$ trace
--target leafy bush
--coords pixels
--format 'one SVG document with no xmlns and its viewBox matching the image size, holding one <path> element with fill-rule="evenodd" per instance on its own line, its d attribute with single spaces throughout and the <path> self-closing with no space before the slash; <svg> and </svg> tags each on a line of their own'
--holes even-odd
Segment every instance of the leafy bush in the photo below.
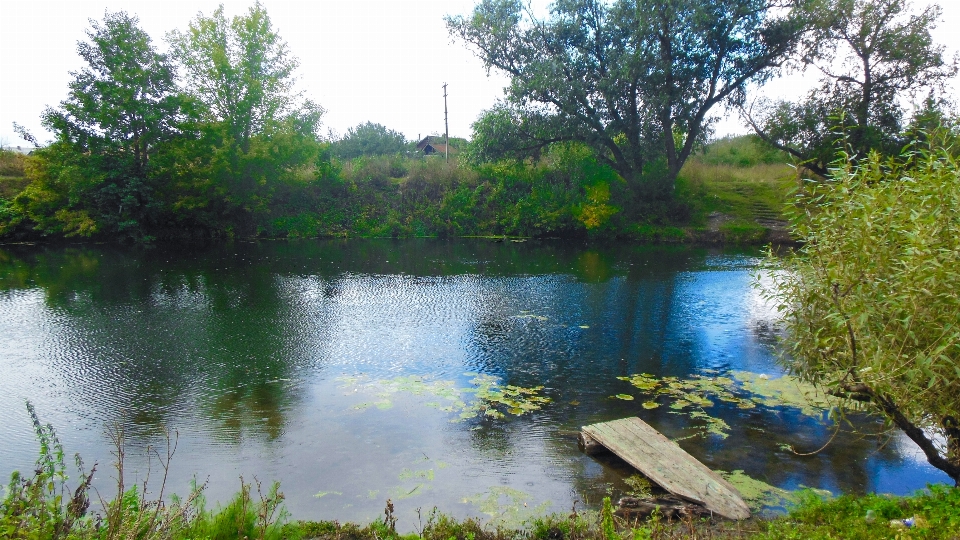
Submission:
<svg viewBox="0 0 960 540">
<path fill-rule="evenodd" d="M 52 426 L 41 423 L 31 403 L 26 404 L 41 451 L 32 477 L 23 476 L 17 471 L 13 472 L 3 500 L 0 504 L 0 538 L 40 538 L 53 539 L 66 538 L 81 530 L 88 528 L 86 514 L 90 504 L 89 493 L 96 465 L 87 473 L 78 454 L 74 457 L 79 473 L 79 481 L 75 489 L 69 489 L 67 482 L 69 478 L 66 473 L 65 452 Z"/>
<path fill-rule="evenodd" d="M 337 157 L 346 160 L 350 160 L 363 156 L 369 157 L 373 156 L 392 155 L 403 153 L 409 145 L 402 133 L 387 128 L 380 124 L 369 121 L 348 129 L 348 133 L 342 138 L 334 142 L 332 150 Z"/>
</svg>

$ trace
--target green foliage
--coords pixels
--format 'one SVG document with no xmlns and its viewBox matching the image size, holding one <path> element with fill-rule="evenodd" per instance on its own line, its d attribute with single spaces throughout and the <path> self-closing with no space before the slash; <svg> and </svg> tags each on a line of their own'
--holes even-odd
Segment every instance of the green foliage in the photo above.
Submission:
<svg viewBox="0 0 960 540">
<path fill-rule="evenodd" d="M 37 151 L 38 158 L 47 162 L 36 169 L 38 186 L 21 194 L 25 212 L 37 224 L 40 232 L 87 236 L 99 231 L 119 237 L 143 241 L 157 216 L 156 181 L 151 161 L 163 143 L 176 135 L 184 100 L 177 94 L 174 80 L 175 68 L 168 58 L 155 50 L 148 35 L 138 27 L 138 19 L 123 12 L 105 14 L 103 24 L 93 21 L 87 35 L 89 41 L 78 43 L 78 52 L 85 63 L 85 68 L 72 73 L 69 97 L 61 103 L 59 109 L 47 109 L 42 116 L 44 125 L 56 134 L 58 143 L 51 148 Z"/>
<path fill-rule="evenodd" d="M 243 153 L 249 152 L 248 143 L 253 136 L 268 132 L 272 124 L 288 116 L 296 108 L 304 108 L 298 103 L 299 95 L 293 92 L 293 73 L 299 63 L 289 52 L 286 45 L 275 31 L 265 9 L 258 1 L 243 15 L 227 19 L 222 5 L 209 17 L 200 14 L 190 23 L 187 32 L 174 31 L 167 36 L 186 75 L 188 90 L 201 106 L 203 120 L 225 124 L 225 137 Z M 307 132 L 313 132 L 316 124 L 305 126 Z"/>
<path fill-rule="evenodd" d="M 734 243 L 761 242 L 765 240 L 764 227 L 758 227 L 758 222 L 767 226 L 786 222 L 782 210 L 786 203 L 787 195 L 796 185 L 797 170 L 787 164 L 791 160 L 787 154 L 773 149 L 754 136 L 739 136 L 711 142 L 684 165 L 677 182 L 677 198 L 687 202 L 690 208 L 692 224 L 702 227 L 711 227 L 723 241 Z"/>
<path fill-rule="evenodd" d="M 960 167 L 948 148 L 908 152 L 897 160 L 883 159 L 874 152 L 857 166 L 842 162 L 828 183 L 808 183 L 798 196 L 792 219 L 793 233 L 805 244 L 796 253 L 768 259 L 771 267 L 777 269 L 766 292 L 783 312 L 788 337 L 785 357 L 792 371 L 803 380 L 847 399 L 844 403 L 867 402 L 892 425 L 897 427 L 922 448 L 929 462 L 960 483 L 960 398 L 953 389 L 960 383 L 960 299 L 955 292 L 960 288 L 960 199 Z"/>
<path fill-rule="evenodd" d="M 507 540 L 526 537 L 538 540 L 642 540 L 686 538 L 887 538 L 899 534 L 901 538 L 953 538 L 960 532 L 960 489 L 935 484 L 911 497 L 868 495 L 825 498 L 824 493 L 811 490 L 788 493 L 745 476 L 739 471 L 724 475 L 757 504 L 775 501 L 791 505 L 790 514 L 770 520 L 739 523 L 700 521 L 687 518 L 672 522 L 662 522 L 656 512 L 647 522 L 626 524 L 614 514 L 611 499 L 605 497 L 599 511 L 574 511 L 568 515 L 545 514 L 545 505 L 527 509 L 527 495 L 503 486 L 494 486 L 487 495 L 473 500 L 495 519 L 485 523 L 473 518 L 458 520 L 433 509 L 418 527 L 418 534 L 401 534 L 392 502 L 388 499 L 384 516 L 363 527 L 352 523 L 287 521 L 277 483 L 265 492 L 257 481 L 250 485 L 241 478 L 240 492 L 226 505 L 214 511 L 206 510 L 201 486 L 195 486 L 186 501 L 175 497 L 164 503 L 162 492 L 155 501 L 146 498 L 146 486 L 124 489 L 120 480 L 115 498 L 104 501 L 105 514 L 96 521 L 86 514 L 93 471 L 85 472 L 78 457 L 80 476 L 77 490 L 68 490 L 64 452 L 51 426 L 41 424 L 31 405 L 27 404 L 41 449 L 34 476 L 27 478 L 15 473 L 0 505 L 0 537 L 22 539 L 118 540 L 259 539 L 443 540 Z M 123 437 L 115 433 L 118 476 L 122 478 L 124 454 Z M 891 528 L 890 521 L 914 517 L 915 528 L 899 530 Z M 161 468 L 167 469 L 172 452 L 169 447 Z M 638 481 L 630 484 L 646 490 L 647 486 Z"/>
<path fill-rule="evenodd" d="M 0 148 L 0 177 L 21 177 L 25 176 L 25 164 L 27 156 L 19 152 Z"/>
<path fill-rule="evenodd" d="M 394 155 L 403 153 L 409 146 L 405 136 L 401 133 L 387 128 L 380 124 L 369 121 L 348 129 L 347 135 L 333 143 L 332 153 L 339 158 L 348 160 L 364 156 Z"/>
<path fill-rule="evenodd" d="M 354 127 L 343 140 L 324 144 L 317 135 L 323 110 L 294 91 L 293 74 L 298 65 L 260 4 L 235 17 L 227 17 L 222 6 L 209 16 L 199 14 L 185 30 L 170 32 L 171 57 L 158 53 L 133 16 L 120 12 L 91 23 L 87 41 L 78 47 L 86 66 L 72 75 L 68 99 L 43 117 L 58 139 L 30 157 L 0 155 L 0 239 L 91 238 L 138 242 L 240 237 L 391 236 L 489 236 L 621 238 L 659 242 L 687 242 L 698 235 L 682 227 L 714 208 L 703 199 L 713 193 L 698 178 L 671 183 L 671 160 L 656 135 L 661 128 L 647 122 L 613 122 L 601 139 L 553 114 L 511 116 L 515 102 L 479 119 L 473 143 L 451 138 L 461 162 L 405 156 L 403 135 L 370 122 Z M 669 133 L 685 153 L 689 140 L 701 140 L 707 124 L 690 116 L 692 110 L 678 109 Z M 717 17 L 754 37 L 762 24 L 726 0 L 716 0 Z M 605 59 L 624 59 L 630 47 L 620 40 L 571 26 L 573 33 L 606 43 Z M 693 63 L 710 60 L 724 67 L 760 58 L 741 46 L 726 56 L 705 52 Z M 624 11 L 618 3 L 610 28 L 628 36 L 633 23 L 660 24 Z M 637 74 L 619 72 L 606 79 L 594 73 L 576 93 L 593 87 L 610 89 Z M 723 233 L 727 241 L 760 241 L 763 228 L 739 224 Z M 706 31 L 690 13 L 665 13 L 675 25 Z M 573 7 L 567 5 L 553 22 L 559 32 L 580 18 Z M 588 137 L 548 137 L 546 128 L 588 133 Z M 538 137 L 510 138 L 516 123 Z M 739 199 L 770 198 L 767 190 L 754 190 Z M 548 84 L 552 75 L 543 70 L 531 84 Z M 628 65 L 660 72 L 665 68 L 633 61 Z M 564 50 L 572 55 L 584 47 L 570 41 Z M 686 126 L 691 122 L 704 124 L 696 137 Z M 705 74 L 686 74 L 696 87 Z M 502 1 L 477 8 L 511 7 Z M 670 10 L 652 0 L 651 8 Z M 738 86 L 724 78 L 724 89 Z M 749 221 L 749 207 L 739 217 Z M 614 109 L 631 106 L 620 100 Z M 696 9 L 711 10 L 709 1 Z M 2 176 L 3 170 L 23 176 Z"/>
<path fill-rule="evenodd" d="M 719 228 L 722 237 L 726 243 L 735 244 L 760 244 L 765 240 L 767 233 L 767 229 L 756 223 L 733 222 L 722 224 Z"/>
<path fill-rule="evenodd" d="M 557 141 L 578 141 L 591 146 L 599 160 L 613 168 L 630 184 L 643 183 L 642 198 L 670 198 L 676 173 L 709 131 L 709 112 L 720 104 L 742 104 L 747 82 L 763 82 L 772 67 L 780 65 L 797 42 L 801 25 L 793 10 L 768 11 L 769 3 L 751 0 L 707 0 L 684 3 L 682 7 L 662 0 L 607 2 L 587 0 L 556 2 L 547 19 L 538 20 L 517 0 L 483 0 L 469 16 L 447 17 L 448 31 L 471 46 L 488 68 L 496 68 L 512 78 L 506 101 L 484 114 L 475 125 L 475 158 L 534 155 Z M 649 165 L 661 159 L 664 163 L 663 174 L 649 175 Z"/>
<path fill-rule="evenodd" d="M 203 486 L 195 485 L 186 500 L 175 496 L 165 502 L 163 489 L 175 446 L 168 439 L 166 456 L 154 452 L 164 473 L 157 499 L 147 499 L 147 484 L 124 489 L 125 446 L 122 432 L 111 432 L 115 447 L 117 492 L 111 500 L 101 500 L 103 513 L 94 520 L 88 515 L 91 487 L 96 465 L 87 473 L 79 456 L 75 456 L 79 477 L 75 489 L 68 489 L 64 450 L 52 426 L 41 424 L 32 405 L 27 402 L 28 409 L 41 451 L 32 477 L 26 477 L 15 471 L 0 503 L 0 538 L 31 539 L 173 540 L 199 538 L 214 540 L 241 539 L 279 539 L 290 535 L 283 535 L 286 513 L 281 504 L 284 498 L 276 482 L 265 494 L 256 480 L 256 500 L 252 494 L 252 485 L 241 480 L 241 491 L 227 506 L 216 511 L 205 511 L 202 494 Z"/>
<path fill-rule="evenodd" d="M 265 9 L 257 2 L 246 14 L 228 20 L 221 5 L 210 17 L 198 15 L 185 32 L 174 31 L 167 36 L 187 77 L 187 88 L 197 106 L 196 113 L 200 121 L 193 138 L 184 141 L 171 163 L 171 169 L 187 162 L 197 164 L 190 170 L 176 175 L 181 184 L 175 195 L 174 208 L 189 210 L 188 219 L 224 229 L 223 234 L 256 234 L 278 191 L 283 191 L 282 184 L 296 178 L 298 170 L 314 164 L 321 150 L 317 134 L 323 110 L 293 91 L 293 73 L 298 64 L 274 29 Z"/>
<path fill-rule="evenodd" d="M 280 505 L 284 498 L 283 494 L 279 491 L 279 484 L 275 482 L 265 494 L 259 482 L 255 480 L 257 498 L 252 495 L 252 485 L 245 482 L 241 476 L 241 489 L 231 502 L 216 511 L 205 511 L 202 498 L 197 499 L 195 506 L 196 515 L 177 532 L 176 538 L 204 538 L 212 540 L 248 539 L 275 540 L 285 537 L 283 521 L 287 515 Z"/>
<path fill-rule="evenodd" d="M 810 16 L 813 28 L 806 38 L 803 57 L 804 64 L 816 66 L 822 74 L 820 86 L 797 103 L 779 102 L 762 106 L 758 120 L 749 120 L 765 140 L 791 154 L 820 176 L 826 176 L 838 146 L 849 145 L 855 158 L 862 159 L 872 150 L 895 156 L 906 141 L 900 138 L 905 118 L 905 101 L 920 92 L 943 90 L 943 84 L 957 73 L 956 60 L 944 59 L 944 48 L 933 43 L 931 33 L 941 15 L 940 7 L 932 3 L 917 14 L 910 13 L 909 3 L 898 0 L 825 0 L 814 4 Z"/>
<path fill-rule="evenodd" d="M 811 500 L 813 495 L 817 499 L 832 496 L 828 490 L 822 490 L 806 488 L 795 491 L 790 491 L 776 487 L 751 477 L 740 470 L 735 470 L 731 472 L 718 471 L 721 476 L 731 484 L 755 513 L 770 515 L 770 509 L 792 508 L 806 501 Z"/>
<path fill-rule="evenodd" d="M 874 494 L 858 496 L 846 495 L 835 498 L 824 498 L 819 493 L 808 491 L 799 493 L 799 503 L 787 516 L 772 521 L 751 537 L 758 539 L 818 539 L 839 538 L 875 539 L 904 538 L 954 538 L 960 531 L 960 490 L 932 484 L 926 492 L 921 492 L 912 497 L 896 497 Z M 916 526 L 911 529 L 894 529 L 889 521 L 906 519 L 916 516 Z"/>
<path fill-rule="evenodd" d="M 628 495 L 643 499 L 652 497 L 652 483 L 644 476 L 639 474 L 635 474 L 628 477 L 624 478 L 624 482 L 629 486 L 630 490 L 625 493 Z"/>
<path fill-rule="evenodd" d="M 691 160 L 708 165 L 723 165 L 741 168 L 754 167 L 758 165 L 770 165 L 787 163 L 790 158 L 788 154 L 770 146 L 756 135 L 743 135 L 739 136 L 730 136 L 715 140 L 704 146 L 701 152 L 691 156 Z"/>
<path fill-rule="evenodd" d="M 614 519 L 611 501 L 610 497 L 605 497 L 603 500 L 601 512 L 601 526 L 602 536 L 604 540 L 622 540 L 616 529 L 616 525 Z"/>
</svg>

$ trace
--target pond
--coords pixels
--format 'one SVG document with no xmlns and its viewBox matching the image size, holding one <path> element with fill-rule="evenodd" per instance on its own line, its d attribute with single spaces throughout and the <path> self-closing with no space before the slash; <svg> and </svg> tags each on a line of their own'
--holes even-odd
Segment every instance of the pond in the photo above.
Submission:
<svg viewBox="0 0 960 540">
<path fill-rule="evenodd" d="M 416 508 L 514 522 L 536 512 L 597 506 L 603 497 L 627 492 L 631 470 L 615 457 L 588 458 L 578 451 L 575 437 L 580 426 L 633 415 L 643 418 L 714 470 L 737 471 L 777 487 L 906 494 L 949 478 L 932 468 L 906 439 L 839 434 L 828 448 L 810 457 L 793 453 L 818 449 L 834 432 L 824 415 L 786 406 L 739 407 L 719 399 L 704 410 L 729 426 L 724 434 L 703 432 L 702 421 L 668 406 L 647 408 L 651 398 L 621 378 L 644 373 L 659 377 L 721 376 L 742 371 L 774 380 L 783 373 L 776 363 L 777 315 L 752 286 L 759 260 L 759 251 L 674 247 L 579 244 L 571 241 L 409 240 L 236 242 L 207 248 L 162 248 L 134 251 L 104 246 L 0 246 L 0 413 L 4 442 L 0 447 L 0 474 L 31 470 L 38 449 L 24 403 L 30 399 L 41 418 L 55 426 L 68 453 L 100 464 L 95 484 L 106 494 L 112 484 L 110 426 L 121 426 L 128 443 L 127 475 L 142 479 L 147 471 L 146 447 L 163 445 L 165 430 L 178 439 L 167 488 L 184 495 L 193 479 L 208 481 L 207 499 L 223 502 L 239 489 L 239 477 L 280 482 L 293 518 L 367 522 L 382 514 L 386 498 L 394 500 L 402 529 L 416 527 Z"/>
</svg>

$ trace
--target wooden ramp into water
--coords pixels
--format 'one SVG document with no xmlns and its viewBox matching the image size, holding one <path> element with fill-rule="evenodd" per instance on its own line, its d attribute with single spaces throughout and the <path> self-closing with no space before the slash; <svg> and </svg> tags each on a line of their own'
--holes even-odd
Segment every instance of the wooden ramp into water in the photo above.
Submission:
<svg viewBox="0 0 960 540">
<path fill-rule="evenodd" d="M 720 516 L 736 520 L 750 518 L 750 511 L 737 490 L 728 482 L 639 418 L 633 417 L 584 426 L 581 433 L 581 447 L 588 451 L 598 443 L 637 469 L 652 481 L 674 495 L 700 505 Z"/>
</svg>

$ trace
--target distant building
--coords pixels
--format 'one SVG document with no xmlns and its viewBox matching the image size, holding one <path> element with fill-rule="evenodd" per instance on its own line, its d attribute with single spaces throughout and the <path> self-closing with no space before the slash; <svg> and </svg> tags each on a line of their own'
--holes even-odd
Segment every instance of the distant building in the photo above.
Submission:
<svg viewBox="0 0 960 540">
<path fill-rule="evenodd" d="M 432 155 L 436 154 L 443 155 L 447 154 L 447 146 L 444 142 L 444 138 L 440 136 L 427 136 L 418 143 L 416 147 L 417 151 L 425 155 Z M 458 150 L 453 145 L 449 145 L 449 155 L 457 154 Z"/>
</svg>

